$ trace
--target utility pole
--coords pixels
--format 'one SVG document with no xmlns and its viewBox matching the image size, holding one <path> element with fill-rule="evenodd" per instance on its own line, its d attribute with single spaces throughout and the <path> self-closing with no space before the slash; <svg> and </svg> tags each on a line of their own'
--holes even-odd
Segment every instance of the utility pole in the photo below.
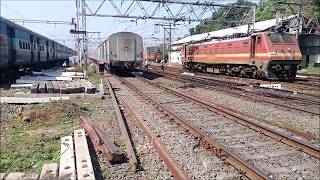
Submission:
<svg viewBox="0 0 320 180">
<path fill-rule="evenodd" d="M 82 63 L 81 58 L 81 53 L 80 42 L 81 44 L 80 39 L 80 35 L 78 34 L 76 34 L 76 47 L 77 53 L 78 67 L 79 67 L 83 66 L 80 64 Z M 80 0 L 76 0 L 76 31 L 80 31 Z"/>
<path fill-rule="evenodd" d="M 166 36 L 166 32 L 165 34 L 166 29 L 164 28 L 163 32 L 164 30 L 164 36 L 163 49 L 163 58 L 165 61 L 165 48 Z"/>
<path fill-rule="evenodd" d="M 174 28 L 172 28 L 172 24 L 171 22 L 168 24 L 162 24 L 158 23 L 154 25 L 157 25 L 163 27 L 164 31 L 164 36 L 163 51 L 163 57 L 164 59 L 165 51 L 164 53 L 165 48 L 166 36 L 166 31 L 169 35 L 169 44 L 168 49 L 169 47 L 168 56 L 168 62 L 170 66 L 171 64 L 171 51 L 172 35 L 172 29 L 176 29 Z"/>
<path fill-rule="evenodd" d="M 84 77 L 86 80 L 88 75 L 87 71 L 88 69 L 87 58 L 88 53 L 87 50 L 88 50 L 87 47 L 87 40 L 86 23 L 86 5 L 85 0 L 81 0 L 82 19 L 82 26 L 81 30 L 86 32 L 83 34 L 82 41 L 83 55 L 82 57 L 84 66 L 83 67 L 84 73 Z"/>
</svg>

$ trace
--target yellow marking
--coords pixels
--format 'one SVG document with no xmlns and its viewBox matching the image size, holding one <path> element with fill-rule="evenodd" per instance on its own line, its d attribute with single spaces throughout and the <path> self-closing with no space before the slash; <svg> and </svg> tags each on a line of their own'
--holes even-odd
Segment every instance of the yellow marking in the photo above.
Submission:
<svg viewBox="0 0 320 180">
<path fill-rule="evenodd" d="M 241 53 L 237 54 L 202 54 L 191 56 L 189 54 L 189 57 L 196 57 L 200 58 L 209 57 L 247 57 L 249 58 L 251 54 L 249 53 Z M 291 54 L 289 53 L 284 54 L 282 53 L 271 52 L 269 53 L 256 53 L 254 57 L 272 57 L 277 56 L 283 58 L 291 57 Z M 301 58 L 301 53 L 295 53 L 294 56 L 297 60 L 300 56 Z"/>
</svg>

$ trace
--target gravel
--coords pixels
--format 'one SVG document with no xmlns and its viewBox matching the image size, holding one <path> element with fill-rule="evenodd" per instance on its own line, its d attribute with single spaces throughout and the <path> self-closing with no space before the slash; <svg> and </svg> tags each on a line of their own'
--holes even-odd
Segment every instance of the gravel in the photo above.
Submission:
<svg viewBox="0 0 320 180">
<path fill-rule="evenodd" d="M 264 171 L 269 172 L 277 179 L 281 179 L 292 178 L 296 176 L 303 178 L 312 179 L 320 176 L 319 163 L 320 163 L 319 159 L 313 157 L 307 154 L 290 147 L 255 131 L 229 120 L 206 109 L 190 101 L 187 101 L 176 96 L 154 87 L 136 79 L 130 79 L 129 81 L 146 93 L 158 101 L 163 105 L 179 114 L 182 118 L 186 119 L 197 127 L 203 128 L 208 135 L 214 139 L 218 139 L 219 142 L 228 147 L 232 146 L 233 147 L 238 145 L 238 147 L 231 149 L 236 153 L 251 163 L 260 168 Z M 279 171 L 275 165 L 287 168 L 286 171 Z M 260 147 L 256 147 L 255 143 L 260 143 Z M 261 143 L 266 143 L 264 144 L 261 148 Z M 274 143 L 270 146 L 269 142 Z M 260 151 L 264 149 L 264 153 Z M 303 176 L 299 176 L 299 174 L 303 174 Z M 230 101 L 233 103 L 236 101 Z"/>
<path fill-rule="evenodd" d="M 160 78 L 155 81 L 161 84 L 169 84 L 173 87 L 182 92 L 187 92 L 187 93 L 196 95 L 209 101 L 239 111 L 252 117 L 258 122 L 282 132 L 292 135 L 293 134 L 282 128 L 272 125 L 273 124 L 277 124 L 282 126 L 282 127 L 295 129 L 315 134 L 316 138 L 312 143 L 320 145 L 320 118 L 317 116 L 313 116 L 306 113 L 301 113 L 293 110 L 289 112 L 287 109 L 281 108 L 268 104 L 258 102 L 238 97 L 233 96 L 227 93 L 219 92 L 183 83 L 162 78 Z M 301 137 L 295 136 L 297 138 L 307 141 Z"/>
<path fill-rule="evenodd" d="M 209 151 L 206 150 L 190 133 L 186 131 L 177 124 L 173 122 L 166 116 L 149 102 L 140 97 L 133 94 L 129 94 L 121 95 L 117 93 L 118 97 L 122 103 L 124 100 L 130 101 L 134 106 L 139 113 L 144 117 L 145 121 L 154 133 L 164 145 L 172 156 L 176 159 L 178 163 L 186 173 L 191 179 L 240 179 L 245 177 L 240 174 L 236 169 L 231 166 L 226 164 Z"/>
</svg>

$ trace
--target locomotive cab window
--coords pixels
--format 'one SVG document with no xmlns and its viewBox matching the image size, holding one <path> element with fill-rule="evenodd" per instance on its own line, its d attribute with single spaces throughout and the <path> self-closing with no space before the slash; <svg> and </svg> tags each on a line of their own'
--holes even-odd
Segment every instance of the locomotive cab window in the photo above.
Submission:
<svg viewBox="0 0 320 180">
<path fill-rule="evenodd" d="M 261 43 L 261 37 L 257 37 L 257 45 L 260 45 Z"/>
</svg>

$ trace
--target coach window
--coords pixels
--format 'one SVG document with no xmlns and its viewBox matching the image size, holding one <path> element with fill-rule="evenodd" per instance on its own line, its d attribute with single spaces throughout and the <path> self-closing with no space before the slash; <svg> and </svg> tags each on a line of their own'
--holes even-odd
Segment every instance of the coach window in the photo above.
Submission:
<svg viewBox="0 0 320 180">
<path fill-rule="evenodd" d="M 23 42 L 23 49 L 26 49 L 26 44 L 27 43 Z"/>
<path fill-rule="evenodd" d="M 22 43 L 20 39 L 19 44 L 19 48 L 22 49 Z"/>
</svg>

